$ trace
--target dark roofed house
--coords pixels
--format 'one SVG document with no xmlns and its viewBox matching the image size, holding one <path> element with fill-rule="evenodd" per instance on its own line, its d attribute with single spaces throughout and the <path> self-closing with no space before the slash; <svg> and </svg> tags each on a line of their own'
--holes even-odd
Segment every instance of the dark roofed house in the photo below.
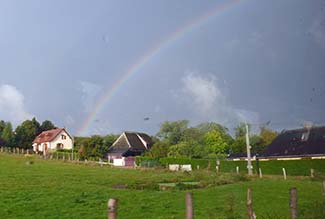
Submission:
<svg viewBox="0 0 325 219">
<path fill-rule="evenodd" d="M 140 155 L 146 151 L 146 150 L 150 149 L 153 143 L 151 139 L 147 134 L 134 132 L 123 132 L 119 137 L 113 144 L 109 149 L 108 156 L 109 161 L 115 166 L 134 166 L 134 157 Z"/>
<path fill-rule="evenodd" d="M 293 130 L 284 131 L 261 153 L 261 157 L 272 158 L 287 158 L 310 157 L 321 157 L 325 156 L 325 127 L 312 127 L 308 128 L 305 128 Z"/>
</svg>

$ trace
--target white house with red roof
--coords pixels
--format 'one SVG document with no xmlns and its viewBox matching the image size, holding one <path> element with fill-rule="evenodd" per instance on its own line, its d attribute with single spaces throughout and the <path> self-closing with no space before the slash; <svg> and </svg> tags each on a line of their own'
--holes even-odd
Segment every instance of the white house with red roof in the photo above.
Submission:
<svg viewBox="0 0 325 219">
<path fill-rule="evenodd" d="M 63 128 L 58 128 L 60 129 L 54 129 L 46 131 L 44 131 L 36 137 L 34 141 L 33 142 L 33 151 L 37 153 L 38 152 L 43 152 L 43 154 L 46 154 L 49 150 L 66 149 L 72 149 L 73 147 L 73 140 L 69 133 Z"/>
</svg>

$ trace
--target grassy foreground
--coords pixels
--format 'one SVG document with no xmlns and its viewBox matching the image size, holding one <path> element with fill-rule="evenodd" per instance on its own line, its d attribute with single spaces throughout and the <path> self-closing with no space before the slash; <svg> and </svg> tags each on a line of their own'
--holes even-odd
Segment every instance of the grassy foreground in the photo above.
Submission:
<svg viewBox="0 0 325 219">
<path fill-rule="evenodd" d="M 324 212 L 325 206 L 323 202 L 321 181 L 313 181 L 306 177 L 290 177 L 285 181 L 280 177 L 266 177 L 262 180 L 255 178 L 249 180 L 244 176 L 229 175 L 216 176 L 212 171 L 195 171 L 189 174 L 185 173 L 173 173 L 162 170 L 145 170 L 123 169 L 94 166 L 87 166 L 56 161 L 42 160 L 33 157 L 34 164 L 29 165 L 25 164 L 30 158 L 12 155 L 0 154 L 0 218 L 64 218 L 68 219 L 77 218 L 107 218 L 107 200 L 112 197 L 119 198 L 118 218 L 124 219 L 129 218 L 185 218 L 185 206 L 184 199 L 186 190 L 182 186 L 166 191 L 160 191 L 157 183 L 182 182 L 200 182 L 200 186 L 205 188 L 193 189 L 195 218 L 207 219 L 212 218 L 246 218 L 246 194 L 248 186 L 253 189 L 253 206 L 258 218 L 289 218 L 289 188 L 298 187 L 298 206 L 300 218 L 324 218 Z"/>
</svg>

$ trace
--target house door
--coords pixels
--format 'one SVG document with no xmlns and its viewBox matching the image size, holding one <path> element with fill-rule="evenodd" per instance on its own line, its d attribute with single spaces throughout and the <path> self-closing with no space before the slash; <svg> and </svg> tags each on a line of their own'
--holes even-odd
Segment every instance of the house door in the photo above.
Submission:
<svg viewBox="0 0 325 219">
<path fill-rule="evenodd" d="M 46 155 L 48 147 L 47 144 L 44 144 L 44 147 L 43 154 Z"/>
</svg>

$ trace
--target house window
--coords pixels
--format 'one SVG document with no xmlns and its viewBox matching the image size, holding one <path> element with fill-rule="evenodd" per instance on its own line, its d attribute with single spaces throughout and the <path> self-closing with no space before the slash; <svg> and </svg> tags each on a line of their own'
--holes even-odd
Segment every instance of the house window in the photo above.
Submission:
<svg viewBox="0 0 325 219">
<path fill-rule="evenodd" d="M 61 139 L 64 140 L 66 139 L 66 136 L 65 135 L 61 135 Z"/>
<path fill-rule="evenodd" d="M 57 149 L 63 149 L 64 147 L 65 146 L 61 143 L 58 143 L 57 145 Z"/>
</svg>

